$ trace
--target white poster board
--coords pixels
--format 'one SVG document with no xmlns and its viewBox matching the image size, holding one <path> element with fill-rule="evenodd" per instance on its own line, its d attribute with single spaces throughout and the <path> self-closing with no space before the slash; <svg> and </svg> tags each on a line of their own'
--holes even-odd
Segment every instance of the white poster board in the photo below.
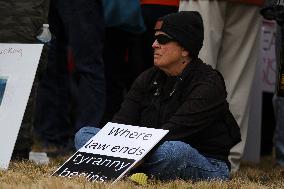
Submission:
<svg viewBox="0 0 284 189">
<path fill-rule="evenodd" d="M 29 96 L 39 60 L 41 53 L 43 45 L 39 44 L 8 44 L 0 43 L 0 130 L 1 128 L 0 137 L 0 169 L 7 169 L 13 150 L 18 133 L 24 113 L 25 109 Z"/>
<path fill-rule="evenodd" d="M 112 123 L 109 123 L 105 126 L 80 149 L 59 168 L 55 171 L 54 175 L 57 175 L 61 177 L 66 177 L 70 178 L 79 176 L 84 177 L 89 181 L 93 182 L 116 181 L 122 177 L 127 172 L 149 152 L 168 132 L 167 130 L 149 128 Z"/>
<path fill-rule="evenodd" d="M 273 21 L 263 20 L 261 30 L 261 40 L 260 45 L 261 45 L 258 64 L 257 64 L 255 76 L 252 88 L 251 99 L 250 115 L 248 124 L 248 128 L 246 146 L 245 146 L 243 159 L 246 161 L 258 163 L 260 161 L 261 143 L 261 137 L 262 115 L 262 100 L 263 92 L 269 92 L 274 93 L 275 88 L 276 76 L 276 67 L 275 44 L 276 26 L 276 22 Z"/>
<path fill-rule="evenodd" d="M 275 49 L 275 43 L 276 37 L 275 39 L 276 33 L 276 22 L 272 21 L 265 20 L 263 21 L 262 34 L 262 41 L 260 58 L 261 66 L 261 85 L 262 91 L 274 93 L 275 89 L 276 79 L 276 71 L 277 69 Z"/>
</svg>

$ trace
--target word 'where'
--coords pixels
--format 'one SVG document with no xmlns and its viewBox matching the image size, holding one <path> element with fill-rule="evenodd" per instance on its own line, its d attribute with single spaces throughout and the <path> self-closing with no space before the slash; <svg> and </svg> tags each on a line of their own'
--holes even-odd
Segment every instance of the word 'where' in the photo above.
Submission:
<svg viewBox="0 0 284 189">
<path fill-rule="evenodd" d="M 136 139 L 149 140 L 152 136 L 152 134 L 148 133 L 140 133 L 135 131 L 131 131 L 127 129 L 125 129 L 113 127 L 109 133 L 108 134 L 108 135 L 119 136 L 132 139 Z"/>
</svg>

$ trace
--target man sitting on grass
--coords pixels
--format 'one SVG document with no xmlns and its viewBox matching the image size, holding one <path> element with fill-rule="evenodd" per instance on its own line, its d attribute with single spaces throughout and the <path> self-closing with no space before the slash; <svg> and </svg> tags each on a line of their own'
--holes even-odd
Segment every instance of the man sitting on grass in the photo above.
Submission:
<svg viewBox="0 0 284 189">
<path fill-rule="evenodd" d="M 170 130 L 164 139 L 144 160 L 134 171 L 138 171 L 161 180 L 172 180 L 177 178 L 187 180 L 210 180 L 215 179 L 226 180 L 229 178 L 230 166 L 228 159 L 229 152 L 232 147 L 240 141 L 240 133 L 239 128 L 229 109 L 228 103 L 226 99 L 227 94 L 225 84 L 222 75 L 210 66 L 205 64 L 198 57 L 199 52 L 203 44 L 203 22 L 199 13 L 194 11 L 186 11 L 167 15 L 158 20 L 155 27 L 156 31 L 155 36 L 155 40 L 152 46 L 154 49 L 154 66 L 141 74 L 136 80 L 125 98 L 120 110 L 113 118 L 113 122 L 124 124 Z M 75 143 L 77 150 L 81 147 L 92 137 L 99 131 L 99 128 L 91 127 L 84 127 L 75 135 Z"/>
</svg>

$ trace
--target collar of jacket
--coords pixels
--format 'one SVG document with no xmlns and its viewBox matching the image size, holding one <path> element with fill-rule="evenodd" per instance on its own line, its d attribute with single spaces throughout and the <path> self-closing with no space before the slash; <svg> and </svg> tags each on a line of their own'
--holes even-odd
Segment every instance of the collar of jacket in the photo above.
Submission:
<svg viewBox="0 0 284 189">
<path fill-rule="evenodd" d="M 172 96 L 178 91 L 184 87 L 186 87 L 183 85 L 185 85 L 189 82 L 193 75 L 195 70 L 196 70 L 197 64 L 204 63 L 198 58 L 193 60 L 188 64 L 180 75 L 176 77 L 176 81 L 169 94 L 166 94 L 167 97 L 171 97 Z M 161 70 L 157 68 L 157 71 L 155 75 L 153 81 L 152 79 L 152 84 L 151 88 L 154 96 L 159 96 L 161 92 L 163 83 L 164 83 L 168 76 Z"/>
</svg>

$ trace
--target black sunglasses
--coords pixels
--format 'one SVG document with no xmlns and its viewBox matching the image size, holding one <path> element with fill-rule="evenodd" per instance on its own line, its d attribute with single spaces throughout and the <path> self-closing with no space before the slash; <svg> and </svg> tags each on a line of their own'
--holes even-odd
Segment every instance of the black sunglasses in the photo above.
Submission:
<svg viewBox="0 0 284 189">
<path fill-rule="evenodd" d="M 168 43 L 172 41 L 173 41 L 175 40 L 171 37 L 167 35 L 161 34 L 157 35 L 154 36 L 155 41 L 156 39 L 158 43 L 163 45 Z"/>
</svg>

